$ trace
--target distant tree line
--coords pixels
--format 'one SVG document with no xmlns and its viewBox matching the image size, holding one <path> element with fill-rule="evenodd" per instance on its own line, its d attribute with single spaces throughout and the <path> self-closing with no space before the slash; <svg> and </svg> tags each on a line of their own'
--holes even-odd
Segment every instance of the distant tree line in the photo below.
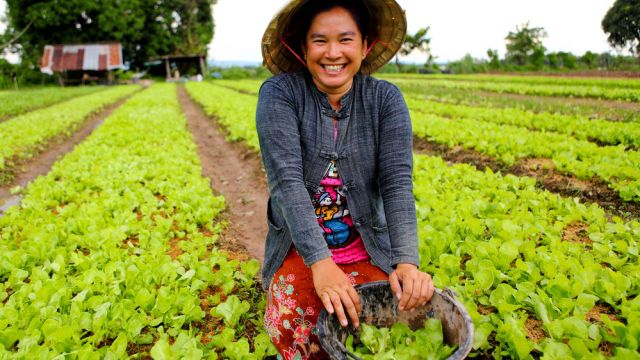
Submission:
<svg viewBox="0 0 640 360">
<path fill-rule="evenodd" d="M 205 54 L 214 34 L 214 22 L 211 8 L 218 0 L 129 0 L 109 1 L 87 0 L 6 0 L 8 29 L 0 37 L 0 52 L 7 50 L 20 54 L 21 64 L 12 67 L 0 60 L 0 72 L 12 71 L 28 82 L 46 81 L 47 76 L 39 74 L 38 64 L 45 44 L 69 44 L 110 42 L 114 41 L 122 43 L 124 60 L 134 69 L 139 68 L 152 57 L 166 55 L 186 55 Z"/>
<path fill-rule="evenodd" d="M 506 45 L 506 52 L 505 57 L 501 59 L 497 49 L 487 49 L 487 59 L 475 59 L 471 55 L 467 55 L 460 60 L 449 63 L 444 70 L 455 73 L 487 72 L 494 71 L 563 71 L 586 70 L 617 70 L 640 71 L 640 0 L 616 0 L 603 19 L 601 24 L 611 46 L 620 49 L 627 48 L 635 56 L 613 55 L 609 52 L 599 53 L 588 51 L 580 55 L 573 54 L 569 52 L 547 52 L 542 40 L 548 36 L 543 27 L 533 27 L 528 23 L 518 26 L 505 37 Z M 428 59 L 424 66 L 400 64 L 397 58 L 395 68 L 388 65 L 382 70 L 389 72 L 399 71 L 404 72 L 428 72 L 439 71 L 434 65 L 434 57 L 430 52 L 428 46 L 430 40 L 427 36 L 428 27 L 418 30 L 415 35 L 409 34 L 399 54 L 406 56 L 415 49 L 428 54 Z M 414 45 L 420 40 L 423 46 L 419 47 Z"/>
</svg>

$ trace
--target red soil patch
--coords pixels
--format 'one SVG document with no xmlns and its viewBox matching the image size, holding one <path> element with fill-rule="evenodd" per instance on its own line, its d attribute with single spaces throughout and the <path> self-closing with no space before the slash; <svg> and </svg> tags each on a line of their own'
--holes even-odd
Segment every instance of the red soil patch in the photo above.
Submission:
<svg viewBox="0 0 640 360">
<path fill-rule="evenodd" d="M 525 329 L 527 333 L 527 337 L 534 342 L 538 343 L 546 337 L 542 326 L 543 322 L 540 320 L 529 317 L 525 323 Z"/>
<path fill-rule="evenodd" d="M 563 231 L 562 240 L 571 242 L 580 243 L 588 245 L 592 245 L 592 240 L 588 236 L 587 230 L 589 225 L 581 222 L 577 222 L 567 225 Z"/>
<path fill-rule="evenodd" d="M 179 247 L 178 243 L 185 239 L 175 238 L 174 238 L 169 241 L 170 247 L 170 251 L 169 249 L 168 254 L 172 259 L 172 260 L 176 260 L 183 252 Z"/>
<path fill-rule="evenodd" d="M 487 315 L 498 312 L 496 311 L 498 310 L 494 307 L 489 305 L 477 304 L 477 308 L 478 312 L 482 315 Z"/>
<path fill-rule="evenodd" d="M 602 302 L 598 302 L 585 316 L 585 320 L 589 321 L 589 322 L 602 324 L 602 315 L 606 316 L 612 321 L 622 321 L 616 314 L 615 309 L 610 305 Z"/>
</svg>

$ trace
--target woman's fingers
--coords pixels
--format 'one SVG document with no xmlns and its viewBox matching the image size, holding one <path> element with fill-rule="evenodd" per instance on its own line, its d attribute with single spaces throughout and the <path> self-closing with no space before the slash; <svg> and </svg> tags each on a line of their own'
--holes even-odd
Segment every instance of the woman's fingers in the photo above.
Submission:
<svg viewBox="0 0 640 360">
<path fill-rule="evenodd" d="M 359 315 L 361 311 L 361 305 L 359 296 L 352 285 L 347 288 L 348 303 L 345 303 L 345 306 L 354 326 L 359 328 Z M 346 304 L 350 304 L 349 306 Z"/>
<path fill-rule="evenodd" d="M 399 265 L 396 271 L 391 274 L 389 278 L 391 288 L 394 294 L 399 297 L 399 310 L 410 310 L 418 306 L 424 305 L 432 297 L 434 290 L 432 279 L 430 275 L 419 270 L 414 265 L 404 266 Z"/>
<path fill-rule="evenodd" d="M 359 327 L 359 309 L 360 305 L 359 298 L 353 289 L 354 294 L 350 294 L 349 290 L 341 289 L 337 290 L 333 289 L 325 291 L 326 296 L 321 296 L 325 305 L 325 307 L 329 313 L 333 313 L 329 308 L 325 302 L 325 298 L 329 299 L 328 303 L 335 313 L 341 325 L 345 328 L 348 324 L 348 320 L 347 316 L 350 318 L 354 326 Z M 356 295 L 356 300 L 355 304 L 351 296 Z"/>
<path fill-rule="evenodd" d="M 417 301 L 415 292 L 416 284 L 419 292 L 420 283 L 416 283 L 414 279 L 408 275 L 404 277 L 402 284 L 403 290 L 402 298 L 399 305 L 400 310 L 408 310 L 412 309 Z"/>
<path fill-rule="evenodd" d="M 332 305 L 335 311 L 335 315 L 337 316 L 340 323 L 343 327 L 347 326 L 347 320 L 342 303 L 340 296 L 336 291 L 332 290 L 328 290 L 329 294 L 330 292 L 330 297 Z"/>
<path fill-rule="evenodd" d="M 425 273 L 426 277 L 426 278 L 422 285 L 421 300 L 420 305 L 424 305 L 425 304 L 430 300 L 432 296 L 434 291 L 434 287 L 432 279 L 430 275 Z"/>
<path fill-rule="evenodd" d="M 332 303 L 331 298 L 328 292 L 323 292 L 319 296 L 323 304 L 323 305 L 329 314 L 334 314 L 335 310 Z"/>
<path fill-rule="evenodd" d="M 395 294 L 398 300 L 400 301 L 402 297 L 402 289 L 401 285 L 399 281 L 398 275 L 396 271 L 393 271 L 389 277 L 390 286 L 392 290 L 393 294 Z"/>
</svg>

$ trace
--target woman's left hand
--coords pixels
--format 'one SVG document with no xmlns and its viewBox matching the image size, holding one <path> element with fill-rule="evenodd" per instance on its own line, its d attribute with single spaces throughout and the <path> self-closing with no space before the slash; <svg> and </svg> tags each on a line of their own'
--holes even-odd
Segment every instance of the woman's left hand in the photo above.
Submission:
<svg viewBox="0 0 640 360">
<path fill-rule="evenodd" d="M 390 274 L 389 279 L 392 291 L 399 298 L 399 310 L 410 310 L 418 306 L 422 306 L 432 298 L 434 288 L 431 276 L 428 274 L 419 270 L 416 265 L 410 264 L 402 263 L 396 265 L 396 270 Z"/>
</svg>

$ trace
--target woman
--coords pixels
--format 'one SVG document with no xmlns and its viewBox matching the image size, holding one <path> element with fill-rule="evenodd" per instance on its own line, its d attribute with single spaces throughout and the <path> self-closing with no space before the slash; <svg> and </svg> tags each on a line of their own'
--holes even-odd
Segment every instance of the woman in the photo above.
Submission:
<svg viewBox="0 0 640 360">
<path fill-rule="evenodd" d="M 389 280 L 402 310 L 408 310 L 428 302 L 433 292 L 431 276 L 418 270 L 417 233 L 415 206 L 412 190 L 412 137 L 409 113 L 400 91 L 394 85 L 367 76 L 392 58 L 402 44 L 406 30 L 405 14 L 394 0 L 349 1 L 345 0 L 293 0 L 273 18 L 263 38 L 263 54 L 266 66 L 276 75 L 265 82 L 260 89 L 257 111 L 257 125 L 263 161 L 269 184 L 268 223 L 263 278 L 268 297 L 264 325 L 283 358 L 325 358 L 325 354 L 319 346 L 315 327 L 318 314 L 322 307 L 336 315 L 343 326 L 347 326 L 349 319 L 357 328 L 360 301 L 353 285 L 378 280 Z"/>
</svg>

